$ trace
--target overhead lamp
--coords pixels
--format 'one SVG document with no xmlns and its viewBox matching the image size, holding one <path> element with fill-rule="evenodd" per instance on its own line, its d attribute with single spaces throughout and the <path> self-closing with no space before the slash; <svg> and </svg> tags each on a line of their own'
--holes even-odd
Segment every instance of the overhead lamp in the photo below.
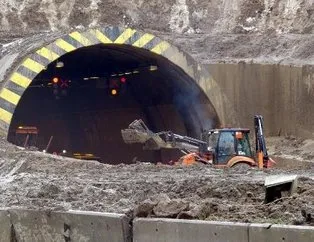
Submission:
<svg viewBox="0 0 314 242">
<path fill-rule="evenodd" d="M 117 89 L 111 89 L 111 94 L 112 96 L 116 96 L 118 93 Z"/>
<path fill-rule="evenodd" d="M 83 78 L 83 80 L 90 80 L 88 79 L 90 78 L 87 77 Z"/>
<path fill-rule="evenodd" d="M 140 72 L 138 70 L 134 70 L 133 73 L 134 74 L 138 74 Z"/>
<path fill-rule="evenodd" d="M 90 77 L 90 79 L 99 79 L 99 77 L 93 76 L 94 77 Z"/>
<path fill-rule="evenodd" d="M 58 61 L 56 64 L 56 68 L 60 68 L 64 67 L 64 63 L 62 61 Z"/>
<path fill-rule="evenodd" d="M 158 70 L 158 66 L 154 65 L 151 65 L 149 68 L 150 71 L 154 71 Z"/>
<path fill-rule="evenodd" d="M 59 82 L 59 78 L 55 77 L 52 79 L 53 84 L 57 84 Z"/>
</svg>

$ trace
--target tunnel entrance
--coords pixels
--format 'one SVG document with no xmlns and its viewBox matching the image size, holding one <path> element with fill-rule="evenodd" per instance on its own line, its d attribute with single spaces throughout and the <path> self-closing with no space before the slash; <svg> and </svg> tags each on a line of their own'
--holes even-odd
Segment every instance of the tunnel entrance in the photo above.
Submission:
<svg viewBox="0 0 314 242">
<path fill-rule="evenodd" d="M 69 154 L 79 153 L 86 154 L 92 154 L 101 158 L 101 162 L 114 164 L 131 162 L 135 160 L 148 161 L 167 161 L 178 157 L 177 153 L 162 151 L 143 151 L 141 145 L 127 145 L 123 143 L 120 130 L 127 127 L 134 119 L 142 118 L 153 131 L 169 130 L 194 137 L 199 137 L 201 130 L 216 127 L 220 121 L 210 101 L 193 79 L 180 68 L 164 57 L 144 49 L 128 45 L 104 44 L 99 44 L 80 48 L 64 55 L 52 62 L 34 78 L 23 94 L 16 108 L 9 128 L 8 141 L 22 146 L 24 140 L 15 132 L 25 126 L 35 126 L 39 131 L 35 146 L 41 150 L 45 149 L 49 141 L 53 137 L 48 153 L 65 151 Z"/>
</svg>

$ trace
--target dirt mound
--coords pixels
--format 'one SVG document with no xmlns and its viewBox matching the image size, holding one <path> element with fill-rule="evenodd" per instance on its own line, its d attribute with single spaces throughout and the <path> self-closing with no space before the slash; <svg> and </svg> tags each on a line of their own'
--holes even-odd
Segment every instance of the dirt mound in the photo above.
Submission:
<svg viewBox="0 0 314 242">
<path fill-rule="evenodd" d="M 125 213 L 131 216 L 152 217 L 164 217 L 238 221 L 249 222 L 265 222 L 299 224 L 313 224 L 314 193 L 313 189 L 314 181 L 308 178 L 314 173 L 314 164 L 306 169 L 276 169 L 261 171 L 256 169 L 242 170 L 228 170 L 216 169 L 203 165 L 188 167 L 177 167 L 139 163 L 131 165 L 107 165 L 92 161 L 83 161 L 41 153 L 34 151 L 30 152 L 22 150 L 1 140 L 0 145 L 0 151 L 2 159 L 0 166 L 0 207 L 13 207 L 33 209 L 62 210 L 76 209 L 80 210 Z M 299 174 L 306 178 L 300 179 L 298 192 L 291 197 L 284 197 L 270 204 L 264 204 L 264 179 L 268 174 Z"/>
<path fill-rule="evenodd" d="M 196 194 L 192 197 L 187 197 L 180 199 L 173 199 L 168 198 L 157 203 L 148 203 L 149 199 L 140 204 L 135 210 L 135 216 L 156 217 L 167 217 L 183 219 L 218 220 L 265 223 L 279 223 L 301 225 L 314 225 L 313 202 L 309 202 L 314 200 L 313 191 L 314 181 L 306 178 L 300 180 L 298 192 L 289 197 L 284 197 L 268 204 L 264 204 L 265 192 L 264 194 L 263 182 L 255 182 L 228 184 L 225 181 L 220 184 L 212 184 L 203 186 L 197 189 Z M 144 204 L 150 204 L 150 206 L 144 206 Z"/>
<path fill-rule="evenodd" d="M 276 157 L 279 157 L 279 161 L 277 166 L 281 167 L 281 163 L 286 167 L 289 166 L 296 168 L 298 168 L 296 161 L 303 161 L 314 162 L 314 141 L 310 139 L 304 139 L 291 136 L 286 137 L 272 137 L 267 139 L 267 143 L 269 147 L 269 153 Z M 305 163 L 301 163 L 298 165 L 305 165 Z M 283 163 L 281 161 L 285 162 Z"/>
</svg>

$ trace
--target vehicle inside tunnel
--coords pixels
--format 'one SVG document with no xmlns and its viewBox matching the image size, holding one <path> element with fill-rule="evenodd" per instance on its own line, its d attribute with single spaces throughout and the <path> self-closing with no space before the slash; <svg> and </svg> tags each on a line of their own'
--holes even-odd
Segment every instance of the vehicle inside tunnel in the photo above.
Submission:
<svg viewBox="0 0 314 242">
<path fill-rule="evenodd" d="M 150 129 L 156 132 L 164 130 L 170 130 L 180 134 L 198 138 L 203 130 L 219 126 L 219 119 L 209 99 L 194 80 L 181 69 L 167 59 L 148 50 L 127 45 L 100 44 L 78 49 L 63 56 L 48 65 L 46 69 L 39 73 L 23 94 L 15 110 L 10 126 L 8 137 L 9 141 L 21 146 L 26 144 L 34 146 L 41 150 L 45 150 L 50 153 L 60 153 L 64 150 L 70 156 L 82 154 L 93 157 L 99 157 L 102 162 L 111 164 L 126 163 L 137 161 L 167 162 L 180 156 L 179 152 L 159 151 L 144 151 L 141 145 L 130 145 L 124 144 L 121 135 L 121 129 L 127 128 L 134 119 L 142 119 Z M 26 140 L 26 135 L 21 134 L 25 127 L 34 127 L 39 133 Z"/>
</svg>

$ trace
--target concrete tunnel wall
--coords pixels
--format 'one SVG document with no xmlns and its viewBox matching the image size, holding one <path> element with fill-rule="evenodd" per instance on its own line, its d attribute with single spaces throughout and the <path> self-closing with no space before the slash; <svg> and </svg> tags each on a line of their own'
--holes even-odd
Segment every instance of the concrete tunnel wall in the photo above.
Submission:
<svg viewBox="0 0 314 242">
<path fill-rule="evenodd" d="M 4 135 L 6 136 L 14 113 L 15 108 L 24 92 L 38 73 L 40 73 L 48 64 L 64 54 L 68 53 L 82 47 L 98 44 L 125 44 L 146 49 L 156 54 L 161 55 L 180 68 L 197 83 L 207 96 L 215 109 L 222 124 L 235 119 L 227 99 L 223 94 L 215 81 L 210 75 L 207 70 L 197 63 L 188 55 L 169 43 L 151 34 L 135 30 L 129 28 L 125 29 L 116 27 L 104 27 L 106 28 L 93 29 L 82 32 L 75 31 L 69 34 L 58 38 L 48 45 L 41 46 L 40 48 L 35 48 L 29 51 L 30 53 L 19 57 L 12 66 L 8 66 L 12 71 L 7 72 L 0 93 L 1 100 L 0 105 L 0 127 Z M 228 109 L 228 112 L 223 110 Z"/>
</svg>

